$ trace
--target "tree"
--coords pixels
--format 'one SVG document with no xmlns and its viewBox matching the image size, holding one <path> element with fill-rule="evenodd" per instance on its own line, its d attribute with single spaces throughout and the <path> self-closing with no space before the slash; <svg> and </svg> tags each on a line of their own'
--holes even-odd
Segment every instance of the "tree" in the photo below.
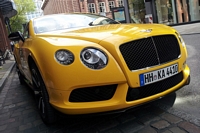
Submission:
<svg viewBox="0 0 200 133">
<path fill-rule="evenodd" d="M 17 10 L 17 15 L 13 16 L 15 17 L 10 18 L 10 25 L 13 33 L 13 31 L 22 31 L 23 29 L 23 28 L 22 24 L 27 23 L 26 17 L 26 13 L 30 13 L 35 11 L 36 7 L 35 8 L 35 4 L 33 0 L 14 0 Z"/>
</svg>

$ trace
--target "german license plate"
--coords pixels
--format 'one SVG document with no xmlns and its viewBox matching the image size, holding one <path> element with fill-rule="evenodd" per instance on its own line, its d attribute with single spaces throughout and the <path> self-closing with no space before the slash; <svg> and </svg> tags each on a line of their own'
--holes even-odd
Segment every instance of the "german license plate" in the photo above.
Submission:
<svg viewBox="0 0 200 133">
<path fill-rule="evenodd" d="M 157 70 L 142 74 L 139 75 L 140 79 L 140 86 L 148 85 L 149 84 L 165 79 L 177 74 L 178 72 L 178 64 L 175 64 L 170 66 Z"/>
</svg>

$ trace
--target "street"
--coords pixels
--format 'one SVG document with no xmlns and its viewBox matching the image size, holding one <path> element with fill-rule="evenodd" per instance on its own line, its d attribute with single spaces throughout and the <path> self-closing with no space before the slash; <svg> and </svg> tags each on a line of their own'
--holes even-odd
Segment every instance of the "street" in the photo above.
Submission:
<svg viewBox="0 0 200 133">
<path fill-rule="evenodd" d="M 1 100 L 0 103 L 2 106 L 0 112 L 0 133 L 35 133 L 39 132 L 52 133 L 112 133 L 132 133 L 136 132 L 140 133 L 144 133 L 169 132 L 176 133 L 178 132 L 185 133 L 189 132 L 194 133 L 200 132 L 200 127 L 188 122 L 183 119 L 169 113 L 167 111 L 174 102 L 175 97 L 176 97 L 175 93 L 167 97 L 155 102 L 134 108 L 123 113 L 111 114 L 104 115 L 72 116 L 66 116 L 62 115 L 58 121 L 58 122 L 52 125 L 45 125 L 42 121 L 35 105 L 34 97 L 33 93 L 28 86 L 24 85 L 25 86 L 20 85 L 15 68 L 11 73 L 0 95 Z M 161 108 L 157 107 L 157 103 L 163 103 L 168 100 L 165 110 L 159 109 Z"/>
<path fill-rule="evenodd" d="M 181 89 L 177 92 L 177 97 L 174 105 L 173 108 L 170 109 L 170 113 L 172 113 L 188 120 L 193 122 L 199 126 L 200 126 L 200 112 L 199 110 L 200 106 L 199 101 L 200 103 L 200 81 L 199 83 L 200 75 L 200 70 L 198 66 L 200 65 L 199 56 L 200 58 L 200 52 L 199 54 L 200 48 L 200 39 L 199 41 L 200 35 L 200 30 L 199 28 L 200 24 L 198 23 L 194 24 L 190 24 L 181 26 L 175 26 L 174 28 L 178 30 L 182 36 L 186 44 L 186 45 L 188 52 L 188 56 L 187 63 L 189 66 L 191 70 L 191 81 L 189 86 L 186 86 Z"/>
<path fill-rule="evenodd" d="M 169 96 L 154 102 L 143 105 L 121 113 L 102 115 L 76 116 L 61 116 L 57 123 L 53 125 L 45 125 L 41 120 L 39 114 L 35 105 L 33 92 L 25 85 L 20 85 L 15 67 L 13 70 L 7 80 L 0 94 L 0 133 L 38 133 L 36 132 L 45 133 L 77 133 L 81 132 L 86 133 L 157 133 L 200 133 L 200 110 L 199 112 L 200 104 L 200 83 L 198 82 L 200 78 L 200 70 L 198 66 L 200 66 L 199 58 L 200 56 L 200 24 L 196 24 L 192 24 L 177 26 L 173 27 L 179 31 L 185 41 L 188 52 L 188 56 L 187 63 L 191 70 L 191 80 L 190 85 L 186 86 Z"/>
</svg>

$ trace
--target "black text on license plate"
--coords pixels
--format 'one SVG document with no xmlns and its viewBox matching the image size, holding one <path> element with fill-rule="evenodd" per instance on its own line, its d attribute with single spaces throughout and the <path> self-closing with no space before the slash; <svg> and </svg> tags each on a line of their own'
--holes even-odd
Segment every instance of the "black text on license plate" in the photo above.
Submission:
<svg viewBox="0 0 200 133">
<path fill-rule="evenodd" d="M 174 64 L 174 65 L 169 66 L 161 69 L 146 73 L 142 74 L 140 74 L 140 86 L 143 86 L 149 84 L 165 79 L 174 75 L 178 73 L 178 64 Z"/>
</svg>

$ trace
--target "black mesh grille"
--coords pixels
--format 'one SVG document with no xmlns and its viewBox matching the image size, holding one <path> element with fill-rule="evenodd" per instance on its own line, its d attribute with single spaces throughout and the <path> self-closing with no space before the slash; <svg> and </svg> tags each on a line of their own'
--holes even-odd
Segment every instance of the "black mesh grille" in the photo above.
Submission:
<svg viewBox="0 0 200 133">
<path fill-rule="evenodd" d="M 129 88 L 128 91 L 126 99 L 127 101 L 131 101 L 144 98 L 149 96 L 153 96 L 152 95 L 160 93 L 176 85 L 182 81 L 183 79 L 183 73 L 182 72 L 178 73 L 178 74 L 164 80 L 154 83 L 141 87 L 137 88 Z"/>
<path fill-rule="evenodd" d="M 120 45 L 120 48 L 119 46 L 122 55 L 127 65 L 130 70 L 134 70 L 141 69 L 146 67 L 150 67 L 155 65 L 159 65 L 159 63 L 164 63 L 172 60 L 177 59 L 180 54 L 180 50 L 178 42 L 175 36 L 173 35 L 163 35 L 161 36 L 155 36 L 148 38 L 137 40 Z"/>
<path fill-rule="evenodd" d="M 154 36 L 153 38 L 155 45 L 157 49 L 158 54 L 160 62 L 160 63 L 164 63 L 172 60 L 177 59 L 180 54 L 180 49 L 178 43 L 178 42 L 175 36 L 171 35 L 167 35 L 169 36 Z"/>
<path fill-rule="evenodd" d="M 70 95 L 69 101 L 72 102 L 86 102 L 99 101 L 108 100 L 112 98 L 116 90 L 117 86 L 118 85 L 107 85 L 105 86 L 90 87 L 84 88 L 79 88 L 72 91 Z"/>
<path fill-rule="evenodd" d="M 120 50 L 126 62 L 126 63 L 130 70 L 134 70 L 147 67 L 149 66 L 153 66 L 158 64 L 159 63 L 157 57 L 156 50 L 153 43 L 151 38 L 145 38 L 147 39 L 142 39 L 127 43 L 120 46 Z"/>
</svg>

